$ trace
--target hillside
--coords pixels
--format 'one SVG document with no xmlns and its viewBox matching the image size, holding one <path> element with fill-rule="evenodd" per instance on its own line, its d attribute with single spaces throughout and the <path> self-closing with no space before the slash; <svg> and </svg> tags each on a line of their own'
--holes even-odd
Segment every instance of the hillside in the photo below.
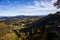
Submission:
<svg viewBox="0 0 60 40">
<path fill-rule="evenodd" d="M 50 14 L 46 16 L 41 18 L 36 16 L 32 16 L 27 18 L 23 17 L 25 18 L 20 18 L 19 16 L 15 17 L 11 17 L 3 20 L 0 20 L 0 40 L 60 40 L 60 12 L 56 12 L 55 14 Z"/>
</svg>

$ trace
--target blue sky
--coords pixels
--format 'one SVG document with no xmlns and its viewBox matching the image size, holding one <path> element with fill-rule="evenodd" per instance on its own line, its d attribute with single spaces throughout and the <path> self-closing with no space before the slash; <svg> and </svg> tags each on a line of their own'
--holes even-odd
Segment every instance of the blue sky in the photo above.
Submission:
<svg viewBox="0 0 60 40">
<path fill-rule="evenodd" d="M 60 10 L 60 9 L 56 9 L 56 7 L 54 7 L 53 3 L 54 3 L 58 0 L 0 0 L 0 16 L 10 16 L 23 15 L 46 15 L 50 13 L 55 13 L 55 12 Z"/>
</svg>

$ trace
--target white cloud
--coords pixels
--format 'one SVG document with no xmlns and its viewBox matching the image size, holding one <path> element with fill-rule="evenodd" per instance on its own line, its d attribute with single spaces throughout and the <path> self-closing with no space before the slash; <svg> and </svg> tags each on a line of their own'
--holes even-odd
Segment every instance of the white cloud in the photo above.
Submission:
<svg viewBox="0 0 60 40">
<path fill-rule="evenodd" d="M 39 7 L 40 7 L 40 2 L 36 0 L 35 2 L 34 0 L 34 6 Z"/>
<path fill-rule="evenodd" d="M 36 10 L 57 10 L 55 6 L 52 4 L 58 0 L 53 0 L 50 2 L 49 3 L 45 1 L 41 1 L 35 0 L 34 3 L 34 5 L 29 4 L 27 7 L 28 8 L 30 8 Z M 41 5 L 45 7 L 46 8 L 42 8 Z"/>
<path fill-rule="evenodd" d="M 29 2 L 28 1 L 28 5 L 24 6 L 16 5 L 18 6 L 12 6 L 10 5 L 5 8 L 9 7 L 7 8 L 9 9 L 15 9 L 21 11 L 30 11 L 43 10 L 57 10 L 56 7 L 54 7 L 53 3 L 57 1 L 58 0 L 53 0 L 50 2 L 49 3 L 45 1 L 41 1 L 35 0 L 33 3 L 35 4 L 33 5 Z M 41 5 L 45 7 L 43 9 L 41 6 Z"/>
<path fill-rule="evenodd" d="M 48 2 L 45 1 L 38 1 L 38 0 L 35 0 L 33 3 L 34 3 L 34 5 L 32 5 L 31 3 L 28 3 L 28 5 L 22 6 L 21 5 L 11 6 L 10 4 L 9 6 L 3 6 L 3 8 L 5 8 L 4 12 L 0 10 L 0 13 L 2 13 L 2 16 L 4 13 L 6 13 L 6 15 L 8 15 L 8 12 L 9 14 L 12 13 L 11 15 L 13 14 L 14 15 L 13 13 L 15 13 L 16 15 L 23 14 L 23 15 L 39 15 L 39 14 L 44 15 L 45 14 L 53 13 L 60 10 L 60 9 L 56 9 L 53 4 L 54 2 L 57 2 L 53 0 L 51 2 L 48 3 Z M 41 7 L 41 5 L 44 6 L 44 8 Z M 9 13 L 9 12 L 11 12 Z M 0 9 L 1 9 L 1 8 Z M 7 9 L 7 10 L 6 9 Z M 0 15 L 1 15 L 1 14 Z"/>
<path fill-rule="evenodd" d="M 57 2 L 57 0 L 52 0 L 51 3 L 53 3 Z"/>
</svg>

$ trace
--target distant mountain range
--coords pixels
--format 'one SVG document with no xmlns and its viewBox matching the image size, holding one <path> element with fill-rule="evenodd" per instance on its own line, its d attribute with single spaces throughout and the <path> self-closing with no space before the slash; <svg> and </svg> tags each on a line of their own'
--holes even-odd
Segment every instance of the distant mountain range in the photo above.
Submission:
<svg viewBox="0 0 60 40">
<path fill-rule="evenodd" d="M 6 19 L 17 18 L 24 18 L 35 17 L 39 17 L 41 18 L 47 15 L 35 16 L 27 16 L 21 15 L 19 16 L 0 16 L 0 19 Z"/>
</svg>

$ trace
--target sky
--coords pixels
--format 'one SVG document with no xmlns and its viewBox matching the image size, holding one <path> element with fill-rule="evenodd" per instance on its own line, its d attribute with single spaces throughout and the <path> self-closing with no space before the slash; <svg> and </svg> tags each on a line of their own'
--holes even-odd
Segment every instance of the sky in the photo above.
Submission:
<svg viewBox="0 0 60 40">
<path fill-rule="evenodd" d="M 60 9 L 57 9 L 53 4 L 58 0 L 0 0 L 0 16 L 10 16 L 23 15 L 47 15 L 51 13 L 53 14 L 54 13 L 60 10 Z"/>
</svg>

